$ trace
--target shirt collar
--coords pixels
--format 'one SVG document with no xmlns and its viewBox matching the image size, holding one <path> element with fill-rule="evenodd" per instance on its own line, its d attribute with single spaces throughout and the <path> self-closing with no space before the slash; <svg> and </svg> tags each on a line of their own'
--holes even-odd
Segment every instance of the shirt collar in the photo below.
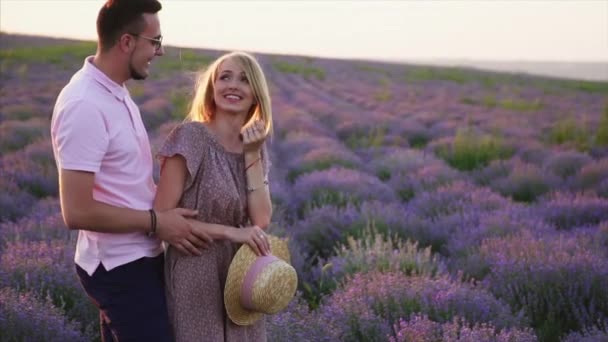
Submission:
<svg viewBox="0 0 608 342">
<path fill-rule="evenodd" d="M 90 56 L 85 59 L 83 69 L 84 73 L 88 75 L 94 79 L 115 96 L 118 100 L 123 101 L 128 94 L 128 91 L 124 84 L 120 85 L 112 80 L 104 73 L 100 70 L 92 63 L 94 56 Z"/>
</svg>

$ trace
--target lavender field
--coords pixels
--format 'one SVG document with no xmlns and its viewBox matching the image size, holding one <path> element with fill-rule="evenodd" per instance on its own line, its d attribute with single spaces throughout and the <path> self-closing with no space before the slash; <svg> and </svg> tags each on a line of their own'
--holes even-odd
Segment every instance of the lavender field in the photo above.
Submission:
<svg viewBox="0 0 608 342">
<path fill-rule="evenodd" d="M 297 297 L 283 313 L 267 318 L 269 341 L 608 341 L 608 83 L 555 79 L 461 69 L 257 54 L 270 82 L 276 128 L 270 147 L 272 162 L 270 181 L 274 208 L 272 232 L 290 238 L 292 261 L 300 276 Z M 49 135 L 50 117 L 56 96 L 87 56 L 95 53 L 94 43 L 1 34 L 0 43 L 0 341 L 98 341 L 98 313 L 82 292 L 74 271 L 75 233 L 65 227 L 59 209 L 57 175 Z M 142 113 L 154 149 L 159 148 L 169 131 L 184 118 L 193 87 L 194 73 L 222 52 L 168 47 L 166 56 L 155 60 L 153 75 L 144 82 L 130 82 L 129 88 Z"/>
</svg>

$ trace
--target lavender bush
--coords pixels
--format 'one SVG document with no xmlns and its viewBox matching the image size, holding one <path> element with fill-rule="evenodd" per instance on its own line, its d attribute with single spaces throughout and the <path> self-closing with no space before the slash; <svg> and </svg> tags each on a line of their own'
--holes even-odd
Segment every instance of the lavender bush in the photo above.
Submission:
<svg viewBox="0 0 608 342">
<path fill-rule="evenodd" d="M 0 141 L 0 153 L 4 154 L 18 150 L 39 139 L 48 139 L 50 134 L 49 131 L 48 121 L 38 118 L 34 118 L 26 121 L 11 120 L 0 122 L 0 135 L 2 138 Z"/>
<path fill-rule="evenodd" d="M 402 318 L 394 327 L 395 331 L 395 335 L 388 335 L 389 342 L 474 342 L 482 341 L 491 342 L 536 342 L 537 338 L 533 332 L 529 329 L 510 328 L 499 330 L 495 328 L 492 324 L 484 323 L 472 324 L 456 316 L 452 321 L 440 323 L 431 320 L 425 315 L 418 315 L 413 315 L 407 320 Z"/>
<path fill-rule="evenodd" d="M 506 177 L 497 179 L 491 182 L 489 186 L 503 195 L 511 198 L 516 201 L 523 202 L 533 202 L 540 196 L 550 191 L 559 187 L 560 183 L 560 179 L 552 174 L 548 174 L 533 164 L 514 163 L 512 170 Z"/>
<path fill-rule="evenodd" d="M 569 234 L 561 233 L 548 234 L 539 237 L 525 231 L 520 234 L 503 238 L 491 238 L 484 241 L 480 248 L 481 261 L 487 263 L 491 270 L 485 280 L 493 294 L 509 303 L 514 310 L 523 309 L 532 320 L 532 324 L 542 341 L 554 340 L 568 331 L 577 330 L 608 318 L 608 294 L 605 290 L 605 286 L 608 282 L 608 259 L 593 247 L 592 236 L 573 232 Z"/>
<path fill-rule="evenodd" d="M 408 317 L 414 313 L 426 314 L 431 319 L 438 322 L 447 322 L 458 316 L 475 323 L 491 323 L 500 328 L 525 325 L 525 319 L 520 315 L 513 315 L 508 307 L 485 290 L 468 283 L 460 283 L 444 277 L 434 279 L 423 276 L 410 277 L 402 273 L 373 273 L 357 274 L 345 284 L 343 288 L 335 292 L 320 309 L 336 339 L 348 341 L 384 341 L 391 332 L 391 328 L 403 317 Z"/>
<path fill-rule="evenodd" d="M 608 220 L 608 199 L 591 194 L 574 194 L 563 192 L 557 192 L 551 194 L 543 203 L 538 205 L 538 214 L 548 222 L 555 225 L 559 229 L 573 229 L 571 228 L 587 225 L 595 225 L 602 221 Z"/>
<path fill-rule="evenodd" d="M 272 316 L 267 316 L 266 321 L 267 337 L 269 341 L 283 341 L 306 342 L 311 341 L 328 342 L 332 341 L 331 335 L 327 330 L 327 326 L 318 313 L 310 310 L 307 304 L 302 298 L 301 293 L 298 292 L 286 309 Z"/>
<path fill-rule="evenodd" d="M 0 164 L 0 222 L 15 220 L 27 214 L 36 200 L 34 196 L 27 192 L 20 189 L 13 179 L 5 178 Z"/>
<path fill-rule="evenodd" d="M 390 236 L 378 233 L 372 222 L 359 239 L 349 236 L 346 243 L 336 248 L 336 255 L 330 257 L 326 260 L 321 260 L 304 274 L 304 287 L 308 298 L 312 299 L 312 303 L 317 303 L 321 297 L 330 294 L 344 279 L 359 273 L 380 272 L 384 273 L 399 272 L 409 275 L 425 275 L 431 277 L 444 274 L 446 269 L 443 261 L 438 256 L 431 253 L 431 248 L 418 248 L 418 242 L 403 241 L 396 235 Z"/>
<path fill-rule="evenodd" d="M 87 341 L 88 339 L 80 333 L 76 324 L 67 320 L 60 310 L 54 307 L 50 300 L 41 300 L 36 296 L 30 293 L 20 293 L 10 288 L 5 287 L 0 289 L 0 340 L 9 342 L 16 341 L 47 341 L 51 342 L 78 341 Z"/>
<path fill-rule="evenodd" d="M 565 151 L 567 152 L 557 153 L 549 157 L 544 163 L 543 169 L 563 179 L 566 179 L 574 175 L 584 166 L 592 161 L 592 158 L 587 154 L 574 151 Z"/>
<path fill-rule="evenodd" d="M 581 332 L 573 332 L 565 336 L 562 340 L 562 342 L 603 342 L 608 341 L 608 332 L 605 327 L 603 330 L 596 327 L 593 327 L 589 329 L 585 329 Z M 606 326 L 606 324 L 603 325 Z"/>
<path fill-rule="evenodd" d="M 339 207 L 344 207 L 349 204 L 358 205 L 362 202 L 368 200 L 379 200 L 385 202 L 395 201 L 396 197 L 392 189 L 374 177 L 358 171 L 342 168 L 332 168 L 327 170 L 314 172 L 301 176 L 295 183 L 293 187 L 293 194 L 291 207 L 302 216 L 311 210 L 326 205 L 333 205 Z"/>
<path fill-rule="evenodd" d="M 604 181 L 608 180 L 608 158 L 602 158 L 602 159 L 588 163 L 580 168 L 578 172 L 574 177 L 572 184 L 573 190 L 578 191 L 589 191 L 596 190 L 600 183 Z"/>
<path fill-rule="evenodd" d="M 56 307 L 61 309 L 68 318 L 80 322 L 80 330 L 92 335 L 98 327 L 98 312 L 83 291 L 77 278 L 73 263 L 74 243 L 67 243 L 61 240 L 51 240 L 39 242 L 22 242 L 8 243 L 0 255 L 0 287 L 9 287 L 22 291 L 30 292 L 42 299 L 48 297 Z"/>
</svg>

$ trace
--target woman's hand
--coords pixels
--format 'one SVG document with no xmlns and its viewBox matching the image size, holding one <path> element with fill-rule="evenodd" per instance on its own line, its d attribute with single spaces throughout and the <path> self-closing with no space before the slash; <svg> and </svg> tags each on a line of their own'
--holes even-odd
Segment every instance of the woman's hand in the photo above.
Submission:
<svg viewBox="0 0 608 342">
<path fill-rule="evenodd" d="M 267 137 L 267 133 L 265 131 L 265 123 L 261 120 L 256 120 L 250 125 L 243 127 L 241 131 L 241 135 L 243 140 L 244 148 L 244 153 L 253 152 L 258 152 L 263 144 Z"/>
<path fill-rule="evenodd" d="M 249 245 L 255 253 L 256 255 L 261 256 L 270 255 L 270 246 L 268 238 L 265 232 L 259 227 L 254 225 L 249 227 L 239 228 L 234 228 L 230 237 L 231 241 L 239 243 L 243 243 Z"/>
</svg>

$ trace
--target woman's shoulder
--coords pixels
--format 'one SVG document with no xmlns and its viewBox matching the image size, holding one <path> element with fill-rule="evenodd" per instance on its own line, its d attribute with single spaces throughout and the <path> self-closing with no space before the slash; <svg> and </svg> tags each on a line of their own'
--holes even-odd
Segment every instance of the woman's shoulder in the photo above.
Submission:
<svg viewBox="0 0 608 342">
<path fill-rule="evenodd" d="M 180 124 L 176 126 L 174 130 L 174 134 L 176 134 L 190 138 L 195 138 L 206 141 L 210 138 L 210 134 L 204 123 L 196 121 L 187 121 Z"/>
</svg>

